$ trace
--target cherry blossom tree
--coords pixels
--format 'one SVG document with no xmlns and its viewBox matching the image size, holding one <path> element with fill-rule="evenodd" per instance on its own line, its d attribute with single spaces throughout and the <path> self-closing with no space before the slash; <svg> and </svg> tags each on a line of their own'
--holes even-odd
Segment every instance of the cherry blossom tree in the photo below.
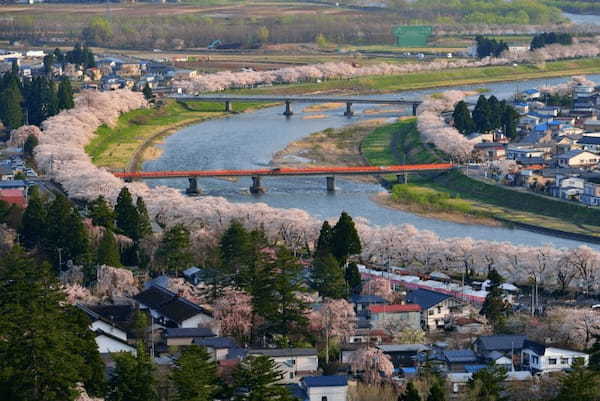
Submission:
<svg viewBox="0 0 600 401">
<path fill-rule="evenodd" d="M 327 299 L 318 310 L 311 311 L 308 316 L 311 331 L 315 332 L 324 337 L 326 348 L 326 363 L 329 363 L 329 349 L 330 339 L 335 338 L 344 341 L 349 335 L 353 334 L 356 328 L 356 315 L 353 306 L 347 301 L 343 299 Z"/>
<path fill-rule="evenodd" d="M 251 296 L 244 292 L 232 289 L 226 289 L 224 293 L 221 297 L 217 298 L 214 304 L 214 317 L 219 326 L 222 335 L 235 337 L 239 342 L 247 341 L 251 333 L 253 313 L 252 302 Z"/>
<path fill-rule="evenodd" d="M 393 300 L 394 296 L 393 289 L 392 291 L 390 280 L 380 277 L 376 277 L 370 279 L 363 285 L 361 293 L 364 295 L 371 295 L 378 296 L 385 299 L 389 301 Z"/>
<path fill-rule="evenodd" d="M 363 380 L 369 384 L 374 384 L 381 383 L 384 379 L 392 376 L 394 368 L 389 356 L 383 353 L 380 349 L 372 347 L 364 347 L 355 351 L 350 358 L 351 369 L 355 372 L 362 372 Z"/>
</svg>

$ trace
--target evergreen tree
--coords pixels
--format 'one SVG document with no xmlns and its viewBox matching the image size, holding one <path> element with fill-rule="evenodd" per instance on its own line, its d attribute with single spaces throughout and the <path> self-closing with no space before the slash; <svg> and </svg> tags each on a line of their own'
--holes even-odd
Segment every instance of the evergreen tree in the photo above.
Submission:
<svg viewBox="0 0 600 401">
<path fill-rule="evenodd" d="M 333 229 L 330 225 L 328 221 L 324 221 L 320 231 L 315 250 L 315 255 L 331 253 L 333 252 Z"/>
<path fill-rule="evenodd" d="M 84 64 L 85 60 L 85 56 L 80 43 L 77 43 L 71 51 L 67 52 L 66 57 L 66 61 L 70 63 L 80 65 Z"/>
<path fill-rule="evenodd" d="M 151 88 L 150 87 L 148 82 L 146 82 L 146 83 L 144 86 L 142 91 L 145 99 L 147 100 L 151 100 L 153 97 L 153 93 Z"/>
<path fill-rule="evenodd" d="M 501 118 L 503 110 L 502 103 L 501 105 L 500 101 L 493 95 L 488 98 L 488 103 L 490 110 L 490 121 L 489 119 L 491 129 L 497 129 L 501 127 Z"/>
<path fill-rule="evenodd" d="M 571 371 L 560 379 L 561 384 L 559 394 L 553 401 L 598 401 L 600 392 L 600 375 L 598 372 L 591 370 L 585 368 L 582 360 L 576 360 L 573 364 Z"/>
<path fill-rule="evenodd" d="M 337 299 L 344 298 L 347 294 L 346 285 L 343 271 L 334 257 L 329 253 L 319 255 L 314 259 L 312 272 L 311 283 L 312 288 L 319 292 L 322 297 Z"/>
<path fill-rule="evenodd" d="M 116 242 L 114 235 L 111 231 L 107 229 L 104 234 L 98 246 L 96 260 L 96 265 L 106 265 L 115 267 L 119 267 L 121 266 L 119 249 Z"/>
<path fill-rule="evenodd" d="M 55 48 L 55 49 L 53 52 L 53 54 L 57 63 L 63 64 L 65 61 L 65 56 L 59 48 Z"/>
<path fill-rule="evenodd" d="M 347 265 L 345 272 L 345 278 L 347 286 L 352 294 L 359 294 L 362 289 L 362 279 L 356 263 L 352 262 Z"/>
<path fill-rule="evenodd" d="M 24 113 L 21 105 L 23 98 L 18 85 L 13 83 L 7 88 L 0 92 L 0 118 L 5 127 L 12 130 L 18 128 L 24 124 Z"/>
<path fill-rule="evenodd" d="M 505 369 L 493 365 L 479 370 L 473 374 L 467 385 L 468 387 L 468 393 L 471 398 L 480 401 L 508 401 L 506 397 L 503 396 L 503 383 L 506 379 L 507 375 Z"/>
<path fill-rule="evenodd" d="M 46 236 L 44 240 L 45 251 L 55 265 L 60 269 L 59 262 L 63 264 L 70 260 L 79 263 L 85 262 L 89 251 L 89 239 L 81 217 L 73 207 L 69 200 L 63 195 L 59 195 L 49 204 L 46 222 Z"/>
<path fill-rule="evenodd" d="M 589 361 L 588 365 L 589 369 L 593 370 L 600 373 L 600 335 L 594 335 L 594 343 L 589 351 Z"/>
<path fill-rule="evenodd" d="M 152 229 L 149 215 L 144 201 L 142 197 L 138 197 L 136 201 L 136 207 L 138 219 L 137 225 L 138 227 L 137 231 L 140 238 L 143 238 L 151 234 L 152 234 Z"/>
<path fill-rule="evenodd" d="M 234 396 L 232 401 L 290 401 L 294 399 L 287 388 L 278 384 L 283 373 L 278 369 L 277 365 L 273 360 L 266 356 L 252 356 L 243 360 L 236 368 L 233 373 L 233 387 L 238 390 Z"/>
<path fill-rule="evenodd" d="M 54 82 L 49 80 L 45 77 L 38 77 L 33 80 L 28 90 L 26 103 L 28 111 L 28 115 L 29 123 L 38 126 L 46 119 L 58 113 L 58 99 Z"/>
<path fill-rule="evenodd" d="M 109 230 L 113 231 L 115 228 L 115 213 L 110 205 L 101 194 L 99 197 L 89 203 L 88 207 L 89 211 L 89 216 L 92 220 L 92 223 L 96 226 L 100 226 L 104 227 Z"/>
<path fill-rule="evenodd" d="M 28 204 L 23 215 L 22 221 L 22 225 L 20 230 L 21 240 L 24 246 L 30 249 L 42 246 L 46 235 L 47 219 L 47 207 L 39 191 L 38 187 L 32 187 L 30 190 Z"/>
<path fill-rule="evenodd" d="M 33 400 L 56 401 L 72 401 L 78 396 L 77 383 L 84 383 L 92 394 L 102 396 L 104 368 L 99 356 L 93 333 L 88 329 L 89 321 L 83 318 L 72 306 L 68 305 L 59 284 L 50 272 L 50 267 L 45 263 L 40 264 L 25 255 L 20 248 L 16 247 L 0 260 L 0 330 L 2 336 L 0 343 L 0 392 L 3 401 L 22 401 Z"/>
<path fill-rule="evenodd" d="M 342 212 L 340 217 L 333 229 L 333 248 L 332 253 L 341 264 L 344 264 L 349 256 L 352 255 L 359 254 L 362 249 L 359 237 L 352 218 L 346 212 Z"/>
<path fill-rule="evenodd" d="M 228 228 L 222 235 L 219 246 L 221 261 L 221 270 L 217 272 L 219 281 L 224 285 L 235 283 L 239 283 L 240 279 L 239 276 L 248 262 L 248 256 L 252 247 L 252 243 L 250 235 L 243 225 L 239 221 L 233 220 Z"/>
<path fill-rule="evenodd" d="M 468 135 L 475 131 L 475 124 L 472 118 L 466 102 L 460 100 L 456 105 L 454 109 L 452 117 L 453 117 L 454 125 L 455 128 L 464 135 Z"/>
<path fill-rule="evenodd" d="M 39 143 L 37 136 L 30 134 L 27 138 L 25 142 L 24 141 L 23 150 L 24 154 L 28 157 L 33 157 L 33 152 L 35 148 Z"/>
<path fill-rule="evenodd" d="M 95 59 L 94 55 L 90 48 L 87 45 L 83 47 L 82 53 L 81 64 L 82 64 L 84 68 L 91 68 L 96 66 Z"/>
<path fill-rule="evenodd" d="M 48 54 L 43 57 L 44 71 L 48 74 L 52 71 L 52 67 L 56 62 L 56 58 L 53 52 Z"/>
<path fill-rule="evenodd" d="M 492 112 L 489 104 L 485 96 L 481 95 L 479 98 L 472 115 L 475 126 L 478 132 L 483 133 L 490 131 L 492 128 Z"/>
<path fill-rule="evenodd" d="M 490 322 L 496 330 L 501 328 L 505 320 L 508 309 L 506 304 L 500 287 L 504 280 L 502 276 L 493 268 L 488 275 L 488 279 L 490 282 L 488 289 L 488 293 L 484 301 L 480 314 L 485 316 Z"/>
<path fill-rule="evenodd" d="M 73 91 L 70 80 L 67 78 L 63 78 L 60 82 L 58 87 L 57 98 L 58 99 L 57 103 L 57 107 L 58 111 L 68 109 L 72 109 L 74 106 Z"/>
<path fill-rule="evenodd" d="M 517 132 L 517 127 L 520 116 L 518 112 L 511 105 L 507 105 L 505 101 L 502 101 L 501 114 L 501 126 L 503 134 L 507 137 L 511 139 L 515 139 Z"/>
<path fill-rule="evenodd" d="M 174 386 L 177 393 L 174 399 L 177 401 L 213 401 L 219 389 L 217 374 L 217 366 L 205 348 L 197 346 L 192 346 L 184 349 L 177 360 L 170 376 L 170 379 Z"/>
<path fill-rule="evenodd" d="M 161 266 L 162 266 L 168 271 L 173 271 L 177 272 L 181 269 L 186 269 L 193 263 L 193 259 L 189 249 L 191 245 L 190 232 L 181 224 L 177 224 L 165 232 L 160 245 L 156 253 L 157 258 Z"/>
<path fill-rule="evenodd" d="M 125 235 L 136 241 L 140 238 L 138 230 L 138 226 L 139 218 L 137 208 L 133 203 L 133 199 L 127 187 L 123 187 L 118 196 L 115 208 L 116 222 L 117 228 Z"/>
<path fill-rule="evenodd" d="M 158 401 L 158 395 L 156 389 L 155 379 L 153 375 L 154 371 L 154 367 L 149 355 L 144 348 L 144 344 L 139 344 L 137 348 L 137 353 L 135 357 L 130 353 L 117 353 L 113 355 L 116 365 L 110 381 L 110 388 L 107 401 Z"/>
<path fill-rule="evenodd" d="M 414 385 L 412 381 L 409 381 L 404 392 L 398 397 L 398 401 L 421 401 L 421 398 L 418 391 Z"/>
<path fill-rule="evenodd" d="M 426 400 L 427 401 L 446 401 L 446 394 L 443 386 L 439 381 L 435 381 L 431 386 L 429 390 L 429 394 Z"/>
</svg>

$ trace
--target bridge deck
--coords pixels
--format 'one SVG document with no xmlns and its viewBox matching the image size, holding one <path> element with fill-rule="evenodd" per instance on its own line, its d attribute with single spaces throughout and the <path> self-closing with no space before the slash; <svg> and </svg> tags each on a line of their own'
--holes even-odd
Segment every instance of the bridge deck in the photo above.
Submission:
<svg viewBox="0 0 600 401">
<path fill-rule="evenodd" d="M 177 95 L 171 97 L 177 100 L 186 101 L 227 102 L 284 102 L 307 103 L 342 103 L 365 104 L 402 104 L 409 105 L 422 103 L 418 100 L 394 99 L 382 99 L 343 97 L 306 96 L 300 96 L 252 95 L 247 96 L 237 95 L 201 95 L 197 96 Z"/>
<path fill-rule="evenodd" d="M 221 170 L 177 171 L 139 172 L 123 172 L 114 174 L 116 177 L 130 179 L 151 179 L 174 178 L 209 177 L 240 177 L 263 176 L 310 176 L 355 175 L 368 175 L 391 174 L 409 172 L 432 171 L 449 170 L 455 166 L 451 163 L 438 163 L 434 164 L 403 165 L 387 166 L 334 167 L 298 168 L 251 169 L 245 170 Z"/>
</svg>

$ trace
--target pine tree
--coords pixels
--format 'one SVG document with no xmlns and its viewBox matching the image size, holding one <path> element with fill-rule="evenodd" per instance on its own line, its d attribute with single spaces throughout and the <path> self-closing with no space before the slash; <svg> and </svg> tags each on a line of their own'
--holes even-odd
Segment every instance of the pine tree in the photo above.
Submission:
<svg viewBox="0 0 600 401">
<path fill-rule="evenodd" d="M 484 301 L 480 314 L 485 316 L 491 322 L 495 329 L 501 328 L 505 320 L 508 309 L 504 301 L 504 298 L 500 286 L 504 281 L 503 277 L 493 268 L 488 275 L 488 279 L 490 282 L 488 289 L 488 293 Z"/>
<path fill-rule="evenodd" d="M 435 381 L 431 386 L 429 390 L 429 394 L 426 400 L 427 401 L 446 401 L 446 394 L 444 390 L 443 386 L 439 381 Z"/>
<path fill-rule="evenodd" d="M 116 220 L 116 227 L 125 235 L 136 241 L 140 238 L 138 230 L 138 226 L 139 218 L 137 209 L 133 203 L 133 199 L 127 187 L 123 187 L 118 196 L 115 208 Z"/>
<path fill-rule="evenodd" d="M 193 262 L 193 258 L 189 250 L 191 245 L 190 232 L 181 224 L 177 224 L 165 232 L 159 248 L 157 250 L 156 255 L 160 265 L 168 271 L 173 271 L 177 273 L 179 270 L 188 268 Z"/>
<path fill-rule="evenodd" d="M 249 233 L 240 222 L 233 220 L 228 228 L 222 235 L 219 246 L 221 261 L 221 269 L 217 272 L 219 281 L 224 285 L 234 283 L 239 283 L 239 276 L 248 262 L 248 256 L 252 247 L 252 242 Z"/>
<path fill-rule="evenodd" d="M 146 82 L 146 83 L 144 86 L 142 91 L 145 99 L 147 100 L 151 100 L 153 97 L 153 93 L 151 88 L 150 87 L 148 82 Z"/>
<path fill-rule="evenodd" d="M 40 264 L 25 255 L 21 249 L 16 247 L 0 260 L 0 330 L 2 336 L 0 343 L 0 392 L 3 401 L 43 400 L 48 401 L 73 401 L 78 395 L 76 389 L 77 383 L 84 383 L 96 395 L 102 396 L 104 371 L 92 332 L 88 329 L 89 323 L 72 306 L 68 305 L 59 284 L 50 272 L 50 267 L 45 263 Z"/>
<path fill-rule="evenodd" d="M 23 150 L 24 154 L 28 157 L 33 157 L 33 152 L 35 148 L 39 143 L 37 136 L 30 134 L 27 138 L 25 142 L 24 141 Z"/>
<path fill-rule="evenodd" d="M 110 383 L 110 388 L 107 401 L 158 401 L 158 395 L 156 389 L 155 379 L 153 375 L 154 371 L 154 367 L 152 362 L 142 343 L 138 345 L 136 357 L 129 353 L 117 353 L 113 355 L 116 365 Z"/>
<path fill-rule="evenodd" d="M 65 78 L 60 81 L 58 88 L 57 97 L 58 98 L 57 107 L 59 111 L 67 109 L 72 109 L 74 106 L 73 92 L 69 78 Z"/>
<path fill-rule="evenodd" d="M 136 207 L 138 219 L 137 225 L 137 229 L 139 237 L 143 238 L 151 234 L 152 234 L 152 229 L 150 220 L 148 212 L 144 201 L 142 197 L 138 197 L 136 201 Z"/>
<path fill-rule="evenodd" d="M 455 107 L 452 115 L 454 123 L 455 128 L 464 135 L 468 135 L 475 131 L 475 124 L 471 116 L 471 113 L 468 108 L 467 104 L 463 101 L 459 101 Z"/>
<path fill-rule="evenodd" d="M 362 279 L 356 263 L 352 262 L 347 265 L 345 272 L 345 278 L 347 285 L 349 289 L 351 294 L 359 294 L 362 289 Z"/>
<path fill-rule="evenodd" d="M 217 366 L 205 348 L 197 346 L 192 346 L 184 349 L 177 360 L 170 376 L 170 379 L 174 386 L 177 393 L 174 399 L 177 401 L 213 401 L 219 389 L 217 374 Z"/>
<path fill-rule="evenodd" d="M 404 392 L 398 397 L 398 401 L 421 401 L 421 398 L 418 391 L 414 385 L 412 381 L 409 381 Z"/>
<path fill-rule="evenodd" d="M 20 231 L 21 236 L 21 240 L 24 246 L 30 249 L 42 246 L 46 236 L 47 218 L 47 207 L 41 196 L 38 187 L 33 187 L 30 189 L 28 205 L 23 215 L 22 224 Z"/>
<path fill-rule="evenodd" d="M 592 370 L 597 371 L 595 372 L 600 372 L 600 335 L 593 335 L 594 342 L 589 352 L 589 360 L 588 367 Z"/>
<path fill-rule="evenodd" d="M 493 95 L 488 98 L 488 105 L 490 109 L 490 129 L 497 129 L 501 127 L 501 119 L 503 110 L 502 109 L 502 105 L 496 97 Z"/>
<path fill-rule="evenodd" d="M 232 401 L 290 401 L 294 399 L 287 388 L 278 384 L 282 375 L 282 373 L 275 362 L 267 356 L 252 356 L 243 360 L 236 368 L 233 373 L 233 387 L 238 390 L 234 396 Z"/>
<path fill-rule="evenodd" d="M 315 255 L 324 254 L 333 252 L 333 230 L 328 221 L 324 221 L 320 231 L 315 250 Z"/>
<path fill-rule="evenodd" d="M 597 372 L 592 370 L 586 369 L 582 360 L 575 360 L 571 371 L 560 379 L 561 384 L 559 394 L 553 401 L 598 401 L 598 396 L 600 393 L 600 374 Z"/>
<path fill-rule="evenodd" d="M 18 128 L 24 124 L 24 116 L 21 104 L 23 100 L 19 87 L 15 84 L 13 84 L 0 93 L 0 116 L 3 124 L 10 130 Z"/>
<path fill-rule="evenodd" d="M 490 106 L 485 96 L 481 95 L 478 99 L 478 101 L 472 114 L 472 117 L 478 132 L 483 133 L 490 131 L 492 128 L 492 119 Z"/>
<path fill-rule="evenodd" d="M 352 219 L 346 212 L 342 212 L 340 217 L 333 229 L 333 254 L 340 263 L 340 264 L 344 264 L 349 256 L 352 255 L 359 254 L 362 249 L 360 239 Z"/>
<path fill-rule="evenodd" d="M 338 261 L 329 253 L 321 254 L 314 259 L 312 272 L 311 283 L 312 288 L 319 292 L 322 297 L 337 299 L 343 298 L 347 295 L 346 284 L 344 276 L 343 269 L 339 266 Z"/>
<path fill-rule="evenodd" d="M 92 223 L 96 226 L 100 226 L 104 227 L 109 230 L 114 231 L 115 227 L 115 212 L 106 200 L 101 194 L 99 197 L 89 203 L 88 207 L 89 209 L 89 216 L 92 220 Z"/>
<path fill-rule="evenodd" d="M 503 383 L 506 379 L 507 375 L 505 369 L 493 365 L 479 370 L 472 375 L 467 384 L 468 388 L 468 394 L 471 398 L 480 401 L 508 401 L 507 397 L 503 396 Z"/>
<path fill-rule="evenodd" d="M 107 229 L 104 234 L 98 246 L 96 260 L 96 265 L 106 265 L 115 267 L 119 267 L 121 266 L 119 249 L 116 242 L 114 235 L 111 231 Z"/>
<path fill-rule="evenodd" d="M 503 134 L 507 137 L 511 139 L 515 139 L 517 132 L 517 127 L 520 116 L 518 112 L 511 105 L 507 105 L 505 101 L 501 101 L 501 126 Z"/>
<path fill-rule="evenodd" d="M 83 48 L 82 52 L 81 63 L 84 67 L 85 68 L 91 68 L 96 66 L 95 58 L 93 53 L 87 45 Z"/>
</svg>

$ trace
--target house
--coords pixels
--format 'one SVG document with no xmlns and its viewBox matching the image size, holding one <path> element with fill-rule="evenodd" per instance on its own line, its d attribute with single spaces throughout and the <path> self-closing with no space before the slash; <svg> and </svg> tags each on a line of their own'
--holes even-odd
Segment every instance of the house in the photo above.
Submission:
<svg viewBox="0 0 600 401">
<path fill-rule="evenodd" d="M 425 289 L 417 289 L 410 292 L 407 296 L 406 301 L 412 303 L 419 305 L 421 308 L 421 324 L 423 329 L 428 330 L 444 329 L 446 321 L 450 319 L 453 315 L 462 314 L 463 303 L 450 295 Z"/>
<path fill-rule="evenodd" d="M 588 98 L 594 94 L 595 90 L 596 89 L 592 86 L 591 86 L 579 84 L 573 88 L 573 95 L 576 99 L 583 98 Z"/>
<path fill-rule="evenodd" d="M 583 150 L 598 154 L 600 154 L 600 136 L 594 135 L 583 135 L 583 137 L 579 139 L 576 143 L 581 146 Z"/>
<path fill-rule="evenodd" d="M 347 401 L 348 383 L 347 376 L 310 376 L 302 379 L 299 385 L 294 385 L 290 392 L 300 401 Z"/>
<path fill-rule="evenodd" d="M 357 315 L 368 312 L 368 307 L 371 305 L 379 305 L 388 304 L 388 301 L 381 297 L 372 295 L 353 295 L 350 300 L 354 304 L 354 308 Z"/>
<path fill-rule="evenodd" d="M 238 354 L 239 347 L 233 338 L 227 337 L 197 337 L 193 339 L 192 344 L 205 347 L 215 361 L 222 361 L 236 358 L 231 357 L 232 352 Z"/>
<path fill-rule="evenodd" d="M 453 372 L 447 374 L 446 379 L 452 390 L 455 395 L 462 393 L 464 391 L 473 375 L 473 372 Z M 523 381 L 527 381 L 532 379 L 532 374 L 528 371 L 510 371 L 506 373 L 507 376 L 505 382 Z"/>
<path fill-rule="evenodd" d="M 469 349 L 463 349 L 461 350 L 446 350 L 442 352 L 443 361 L 445 362 L 447 367 L 447 371 L 452 372 L 458 372 L 465 371 L 465 367 L 471 365 L 477 364 L 480 361 L 478 357 L 475 352 Z"/>
<path fill-rule="evenodd" d="M 403 367 L 412 367 L 416 365 L 417 355 L 431 353 L 431 347 L 423 344 L 381 344 L 376 346 L 378 348 L 391 358 L 390 359 L 396 370 Z"/>
<path fill-rule="evenodd" d="M 594 183 L 595 182 L 586 181 L 584 185 L 584 190 L 580 197 L 580 201 L 585 204 L 589 206 L 600 206 L 600 184 Z"/>
<path fill-rule="evenodd" d="M 208 326 L 212 320 L 212 315 L 203 308 L 159 285 L 153 285 L 133 297 L 140 305 L 144 309 L 149 309 L 153 317 L 166 327 L 194 328 Z"/>
<path fill-rule="evenodd" d="M 500 160 L 505 159 L 506 155 L 506 150 L 503 144 L 498 143 L 494 142 L 483 142 L 475 145 L 474 150 L 479 160 L 485 161 L 489 161 Z"/>
<path fill-rule="evenodd" d="M 493 364 L 497 366 L 501 367 L 509 371 L 514 370 L 514 366 L 512 358 L 506 356 L 498 351 L 492 351 L 484 355 L 484 358 L 488 364 Z"/>
<path fill-rule="evenodd" d="M 408 303 L 410 304 L 378 305 L 370 305 L 368 309 L 370 313 L 370 317 L 373 328 L 390 329 L 391 331 L 400 330 L 406 328 L 421 329 L 421 305 Z"/>
<path fill-rule="evenodd" d="M 85 313 L 90 321 L 90 330 L 95 333 L 95 340 L 98 347 L 99 353 L 104 354 L 119 352 L 129 352 L 135 354 L 135 347 L 130 344 L 128 339 L 132 336 L 129 329 L 132 325 L 135 309 L 131 304 L 117 305 L 89 305 L 77 304 L 78 309 Z"/>
<path fill-rule="evenodd" d="M 8 203 L 9 204 L 18 206 L 24 209 L 27 207 L 27 203 L 26 194 L 24 190 L 15 188 L 16 189 L 0 189 L 0 200 Z"/>
<path fill-rule="evenodd" d="M 490 335 L 488 336 L 481 336 L 476 339 L 472 346 L 472 347 L 477 354 L 484 358 L 489 355 L 494 351 L 495 351 L 514 360 L 519 359 L 525 341 L 528 338 L 524 335 Z"/>
<path fill-rule="evenodd" d="M 551 150 L 544 147 L 520 146 L 509 146 L 506 151 L 506 158 L 510 160 L 514 160 L 520 162 L 524 160 L 533 159 L 539 160 L 540 159 L 544 159 L 546 154 Z"/>
<path fill-rule="evenodd" d="M 583 168 L 587 168 L 592 167 L 596 165 L 600 162 L 600 156 L 587 151 L 581 150 L 572 150 L 556 156 L 555 159 L 558 166 L 562 168 L 566 167 Z"/>
<path fill-rule="evenodd" d="M 278 364 L 279 369 L 283 374 L 281 381 L 283 383 L 293 383 L 297 382 L 303 377 L 317 374 L 318 368 L 318 351 L 314 348 L 284 348 L 282 349 L 248 349 L 247 355 L 263 355 L 268 357 Z"/>
<path fill-rule="evenodd" d="M 521 102 L 517 102 L 513 104 L 514 109 L 521 115 L 524 115 L 528 113 L 529 111 L 529 106 L 527 103 Z"/>
<path fill-rule="evenodd" d="M 449 325 L 454 328 L 458 333 L 465 334 L 478 334 L 482 332 L 485 327 L 483 323 L 475 319 L 467 317 L 458 317 L 451 320 Z"/>
<path fill-rule="evenodd" d="M 579 200 L 584 191 L 585 180 L 582 178 L 571 176 L 567 176 L 557 175 L 555 179 L 555 183 L 550 188 L 550 195 L 557 197 L 567 200 Z"/>
<path fill-rule="evenodd" d="M 197 285 L 203 282 L 203 270 L 195 266 L 192 266 L 182 272 L 183 276 L 184 276 L 185 280 L 194 285 Z"/>
<path fill-rule="evenodd" d="M 583 125 L 583 129 L 587 131 L 594 132 L 600 132 L 600 120 L 593 118 L 589 118 L 584 121 Z"/>
<path fill-rule="evenodd" d="M 193 340 L 197 338 L 209 338 L 218 336 L 209 328 L 203 327 L 196 328 L 166 328 L 166 329 L 163 335 L 167 346 L 176 346 L 189 345 L 193 344 Z"/>
<path fill-rule="evenodd" d="M 585 366 L 587 366 L 589 359 L 589 355 L 585 353 L 566 349 L 548 346 L 533 341 L 525 340 L 522 351 L 522 357 L 523 367 L 534 373 L 546 373 L 566 370 L 570 368 L 577 359 L 583 360 Z"/>
<path fill-rule="evenodd" d="M 539 99 L 541 95 L 540 91 L 537 89 L 527 89 L 529 90 L 524 90 L 521 94 L 522 97 L 528 100 L 535 99 Z"/>
</svg>

